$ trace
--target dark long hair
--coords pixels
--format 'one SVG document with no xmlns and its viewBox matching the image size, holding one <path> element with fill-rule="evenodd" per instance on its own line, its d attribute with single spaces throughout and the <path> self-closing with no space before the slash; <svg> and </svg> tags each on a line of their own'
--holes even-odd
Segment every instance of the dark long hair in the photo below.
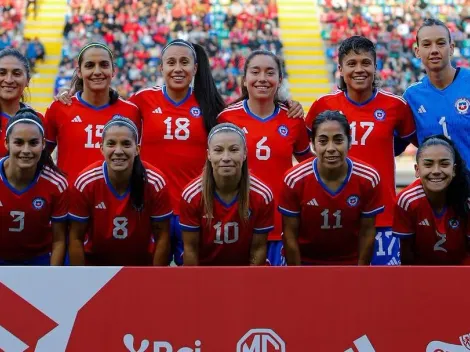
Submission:
<svg viewBox="0 0 470 352">
<path fill-rule="evenodd" d="M 75 70 L 70 83 L 70 88 L 77 92 L 82 92 L 84 89 L 84 83 L 82 78 L 79 78 L 78 73 L 83 62 L 84 55 L 89 49 L 94 48 L 105 50 L 108 54 L 112 65 L 113 70 L 115 69 L 114 58 L 112 53 L 110 49 L 105 45 L 101 43 L 97 43 L 93 42 L 88 44 L 83 47 L 78 56 L 78 66 Z M 118 92 L 110 87 L 109 90 L 109 100 L 110 98 L 109 104 L 113 104 L 118 101 L 119 97 Z"/>
<path fill-rule="evenodd" d="M 424 150 L 431 146 L 436 146 L 440 145 L 446 147 L 451 153 L 453 155 L 455 167 L 455 175 L 447 189 L 446 196 L 446 204 L 451 207 L 458 216 L 465 222 L 467 221 L 467 215 L 469 211 L 469 207 L 468 202 L 470 198 L 470 174 L 464 161 L 454 143 L 449 139 L 443 135 L 434 135 L 427 137 L 419 147 L 416 156 L 416 162 L 418 163 Z"/>
<path fill-rule="evenodd" d="M 20 109 L 14 116 L 10 118 L 6 127 L 7 132 L 6 137 L 7 143 L 9 142 L 9 138 L 13 130 L 19 126 L 14 126 L 10 128 L 15 122 L 21 119 L 27 119 L 18 123 L 19 124 L 29 124 L 40 125 L 44 129 L 43 123 L 34 110 L 28 107 Z M 64 175 L 64 173 L 57 167 L 52 159 L 51 154 L 47 150 L 47 148 L 44 148 L 41 153 L 41 155 L 37 165 L 38 172 L 44 169 L 44 167 L 47 167 L 59 174 Z M 42 136 L 44 140 L 43 130 L 40 130 Z"/>
<path fill-rule="evenodd" d="M 335 110 L 325 110 L 316 116 L 316 117 L 313 121 L 311 128 L 312 133 L 311 134 L 311 140 L 313 144 L 316 136 L 316 132 L 319 126 L 324 123 L 330 121 L 334 121 L 338 122 L 341 126 L 345 135 L 347 136 L 348 146 L 351 146 L 352 138 L 350 131 L 350 125 L 346 117 L 342 112 Z"/>
<path fill-rule="evenodd" d="M 366 53 L 370 53 L 373 58 L 374 67 L 376 64 L 377 58 L 375 45 L 368 39 L 362 36 L 351 36 L 343 41 L 340 46 L 338 50 L 338 63 L 342 68 L 344 57 L 352 51 L 357 54 Z M 347 92 L 347 86 L 345 81 L 343 77 L 341 76 L 339 81 L 338 88 L 343 91 Z M 372 86 L 372 90 L 378 87 L 377 75 L 375 75 L 374 80 Z"/>
<path fill-rule="evenodd" d="M 17 49 L 11 48 L 7 48 L 0 51 L 0 61 L 2 58 L 9 57 L 13 57 L 17 59 L 22 65 L 24 69 L 28 82 L 30 81 L 31 75 L 31 71 L 30 67 L 29 62 L 25 56 L 20 53 Z M 24 90 L 19 101 L 23 102 L 26 100 L 26 96 Z M 2 125 L 1 127 L 2 120 L 0 117 L 0 131 L 2 131 Z M 1 105 L 0 107 L 0 114 L 1 112 Z"/>
<path fill-rule="evenodd" d="M 145 193 L 145 187 L 148 181 L 147 172 L 141 160 L 140 155 L 136 155 L 134 161 L 130 181 L 130 197 L 133 208 L 140 213 L 144 209 Z M 110 121 L 104 126 L 102 136 L 103 143 L 104 143 L 107 130 L 111 127 L 116 126 L 128 128 L 132 133 L 134 141 L 137 146 L 139 138 L 136 125 L 129 119 L 120 115 L 114 115 Z"/>
</svg>

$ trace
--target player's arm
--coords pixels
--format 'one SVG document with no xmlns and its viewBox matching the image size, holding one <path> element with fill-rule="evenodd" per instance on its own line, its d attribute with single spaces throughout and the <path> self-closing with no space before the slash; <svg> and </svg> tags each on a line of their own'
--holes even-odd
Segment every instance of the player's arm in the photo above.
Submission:
<svg viewBox="0 0 470 352">
<path fill-rule="evenodd" d="M 301 260 L 300 251 L 297 238 L 298 238 L 298 232 L 300 224 L 300 218 L 296 217 L 289 216 L 283 215 L 282 219 L 283 227 L 283 240 L 287 265 L 290 266 L 301 265 Z"/>
<path fill-rule="evenodd" d="M 195 266 L 199 265 L 199 242 L 200 234 L 199 230 L 197 231 L 188 231 L 182 230 L 182 236 L 184 245 L 183 260 L 184 266 Z"/>
<path fill-rule="evenodd" d="M 401 264 L 404 265 L 410 265 L 414 263 L 414 253 L 413 248 L 414 236 L 412 236 L 405 238 L 401 237 L 400 240 L 400 254 Z"/>
<path fill-rule="evenodd" d="M 154 254 L 153 263 L 154 266 L 167 266 L 170 249 L 170 234 L 169 236 L 170 228 L 170 222 L 168 218 L 167 220 L 156 222 L 152 222 L 152 231 L 154 236 L 156 249 Z"/>
<path fill-rule="evenodd" d="M 289 100 L 287 101 L 288 113 L 287 111 L 288 117 L 295 118 L 303 118 L 304 116 L 304 111 L 302 106 L 299 101 Z"/>
<path fill-rule="evenodd" d="M 370 265 L 372 259 L 376 230 L 375 225 L 375 217 L 362 217 L 361 220 L 359 236 L 359 256 L 358 265 Z"/>
<path fill-rule="evenodd" d="M 71 221 L 70 225 L 69 244 L 69 250 L 70 264 L 76 266 L 85 265 L 84 243 L 88 222 Z"/>
<path fill-rule="evenodd" d="M 262 234 L 258 234 L 254 233 L 253 236 L 250 252 L 250 266 L 261 266 L 266 264 L 267 248 L 267 240 L 268 234 L 266 233 Z"/>
<path fill-rule="evenodd" d="M 51 266 L 60 266 L 64 264 L 64 259 L 66 248 L 66 239 L 67 221 L 61 222 L 52 222 L 52 247 L 51 258 L 50 262 Z"/>
</svg>

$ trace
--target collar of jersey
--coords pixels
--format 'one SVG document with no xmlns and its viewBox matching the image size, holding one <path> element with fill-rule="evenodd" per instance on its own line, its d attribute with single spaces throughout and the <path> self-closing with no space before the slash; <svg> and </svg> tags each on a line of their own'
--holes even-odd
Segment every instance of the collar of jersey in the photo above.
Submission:
<svg viewBox="0 0 470 352">
<path fill-rule="evenodd" d="M 336 190 L 336 192 L 331 191 L 322 180 L 319 174 L 318 169 L 317 162 L 318 164 L 318 158 L 315 158 L 312 163 L 314 174 L 318 182 L 324 190 L 332 196 L 335 196 L 339 194 L 347 184 L 349 181 L 351 176 L 353 163 L 349 158 L 346 158 L 346 163 L 347 161 L 348 167 L 347 174 L 343 182 L 340 187 Z"/>
<path fill-rule="evenodd" d="M 1 116 L 6 117 L 4 118 L 9 119 L 13 116 L 11 115 L 10 115 L 4 112 L 1 112 L 0 115 Z M 27 105 L 21 102 L 20 103 L 20 109 L 27 107 L 25 106 Z"/>
<path fill-rule="evenodd" d="M 106 108 L 110 106 L 110 104 L 108 103 L 101 106 L 94 106 L 90 104 L 83 100 L 82 95 L 81 97 L 82 92 L 80 91 L 81 92 L 77 92 L 76 96 L 79 102 L 86 106 L 86 107 L 90 108 L 94 110 L 101 110 Z"/>
<path fill-rule="evenodd" d="M 368 99 L 362 103 L 358 103 L 350 99 L 347 93 L 347 91 L 344 91 L 344 94 L 347 100 L 354 105 L 360 107 L 365 105 L 372 101 L 377 95 L 378 94 L 378 90 L 376 89 L 374 89 L 372 93 L 372 96 Z"/>
<path fill-rule="evenodd" d="M 246 113 L 250 115 L 252 117 L 262 122 L 266 122 L 277 116 L 280 110 L 279 106 L 276 103 L 273 113 L 269 116 L 265 118 L 262 118 L 250 111 L 248 104 L 248 99 L 245 99 L 243 102 L 244 109 Z"/>
<path fill-rule="evenodd" d="M 167 89 L 165 84 L 162 89 L 164 97 L 173 105 L 177 107 L 183 104 L 188 100 L 192 93 L 192 87 L 190 86 L 186 95 L 181 101 L 177 102 L 171 99 L 167 93 Z"/>
<path fill-rule="evenodd" d="M 224 207 L 229 208 L 234 204 L 235 204 L 238 199 L 238 192 L 237 194 L 234 198 L 230 203 L 227 203 L 223 200 L 220 197 L 217 193 L 217 192 L 214 191 L 214 196 L 217 201 L 221 203 Z"/>
<path fill-rule="evenodd" d="M 129 193 L 130 191 L 130 184 L 123 195 L 119 195 L 113 186 L 109 178 L 106 160 L 103 164 L 103 171 L 105 179 L 106 185 L 107 185 L 109 189 L 116 198 L 120 200 L 124 199 Z"/>
<path fill-rule="evenodd" d="M 1 159 L 0 160 L 0 178 L 4 183 L 7 187 L 9 189 L 15 194 L 17 195 L 21 195 L 25 193 L 31 189 L 37 182 L 40 175 L 40 171 L 38 170 L 37 169 L 36 174 L 33 179 L 28 186 L 24 189 L 20 191 L 14 188 L 9 182 L 5 174 L 4 167 L 4 162 L 9 158 L 8 156 Z"/>
<path fill-rule="evenodd" d="M 448 86 L 443 89 L 439 89 L 433 85 L 429 78 L 430 77 L 426 75 L 424 79 L 422 80 L 426 80 L 427 85 L 433 90 L 438 93 L 442 95 L 445 94 L 446 91 L 450 89 L 455 85 L 457 85 L 460 83 L 456 83 L 459 81 L 459 76 L 461 76 L 460 67 L 458 67 L 455 75 L 453 80 Z"/>
</svg>

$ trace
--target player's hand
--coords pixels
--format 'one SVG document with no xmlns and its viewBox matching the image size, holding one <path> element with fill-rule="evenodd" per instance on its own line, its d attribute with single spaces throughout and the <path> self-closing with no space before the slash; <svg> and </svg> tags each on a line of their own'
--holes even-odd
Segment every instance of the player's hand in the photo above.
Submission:
<svg viewBox="0 0 470 352">
<path fill-rule="evenodd" d="M 54 97 L 54 101 L 58 101 L 65 105 L 71 105 L 72 101 L 71 99 L 74 93 L 72 89 L 68 88 L 60 88 L 58 94 Z"/>
<path fill-rule="evenodd" d="M 304 118 L 304 111 L 302 106 L 298 101 L 288 100 L 287 102 L 289 110 L 288 111 L 288 117 L 293 118 Z"/>
</svg>

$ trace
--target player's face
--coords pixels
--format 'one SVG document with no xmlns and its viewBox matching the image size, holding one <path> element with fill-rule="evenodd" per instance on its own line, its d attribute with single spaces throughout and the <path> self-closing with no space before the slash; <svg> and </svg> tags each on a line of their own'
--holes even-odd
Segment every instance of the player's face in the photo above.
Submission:
<svg viewBox="0 0 470 352">
<path fill-rule="evenodd" d="M 241 175 L 241 171 L 243 163 L 246 159 L 246 150 L 241 138 L 237 133 L 231 132 L 223 132 L 214 135 L 210 142 L 208 152 L 208 158 L 212 166 L 214 175 L 225 177 L 231 177 Z"/>
<path fill-rule="evenodd" d="M 26 70 L 24 66 L 16 57 L 12 56 L 7 56 L 0 59 L 0 99 L 7 101 L 16 101 L 20 100 L 22 94 L 25 88 L 29 83 Z"/>
<path fill-rule="evenodd" d="M 190 49 L 184 46 L 178 45 L 171 45 L 165 52 L 162 58 L 162 65 L 161 67 L 162 73 L 165 83 L 169 89 L 176 91 L 186 90 L 190 85 L 193 78 L 196 73 L 197 69 L 193 55 Z"/>
<path fill-rule="evenodd" d="M 453 157 L 451 151 L 443 145 L 434 145 L 426 148 L 422 151 L 417 165 L 415 165 L 416 177 L 420 178 L 424 188 L 426 191 L 436 193 L 444 191 L 450 184 L 455 174 L 455 166 Z"/>
<path fill-rule="evenodd" d="M 317 156 L 322 167 L 326 169 L 333 169 L 341 167 L 345 161 L 349 147 L 347 137 L 343 128 L 337 121 L 326 121 L 318 126 L 314 141 L 314 149 Z"/>
<path fill-rule="evenodd" d="M 121 172 L 132 169 L 135 157 L 139 154 L 140 150 L 134 139 L 132 132 L 128 127 L 120 126 L 112 126 L 107 130 L 102 144 L 101 149 L 109 168 L 115 172 Z"/>
<path fill-rule="evenodd" d="M 86 50 L 83 54 L 82 62 L 79 68 L 78 74 L 79 78 L 82 78 L 84 83 L 84 89 L 88 89 L 91 91 L 101 91 L 109 89 L 114 74 L 114 70 L 110 54 L 105 49 L 92 47 Z"/>
<path fill-rule="evenodd" d="M 247 67 L 246 76 L 244 80 L 244 85 L 247 89 L 248 93 L 250 99 L 259 100 L 273 100 L 278 90 L 281 80 L 279 76 L 279 70 L 275 61 L 272 57 L 265 55 L 254 56 Z"/>
<path fill-rule="evenodd" d="M 349 91 L 353 90 L 354 91 L 360 92 L 368 90 L 372 90 L 376 68 L 376 64 L 372 54 L 368 52 L 361 52 L 357 53 L 352 50 L 344 56 L 342 61 L 338 67 L 341 75 L 343 78 Z"/>
<path fill-rule="evenodd" d="M 419 45 L 415 49 L 416 56 L 421 59 L 424 66 L 431 71 L 439 71 L 448 66 L 450 62 L 450 58 L 453 54 L 454 48 L 454 44 L 449 42 L 449 38 L 447 30 L 442 26 L 426 26 L 421 29 L 418 36 L 419 40 Z"/>
<path fill-rule="evenodd" d="M 28 169 L 36 167 L 42 152 L 45 147 L 45 141 L 39 129 L 36 125 L 27 123 L 19 123 L 12 127 L 12 130 L 5 142 L 5 146 L 9 153 L 10 159 L 12 164 L 21 169 Z"/>
</svg>

